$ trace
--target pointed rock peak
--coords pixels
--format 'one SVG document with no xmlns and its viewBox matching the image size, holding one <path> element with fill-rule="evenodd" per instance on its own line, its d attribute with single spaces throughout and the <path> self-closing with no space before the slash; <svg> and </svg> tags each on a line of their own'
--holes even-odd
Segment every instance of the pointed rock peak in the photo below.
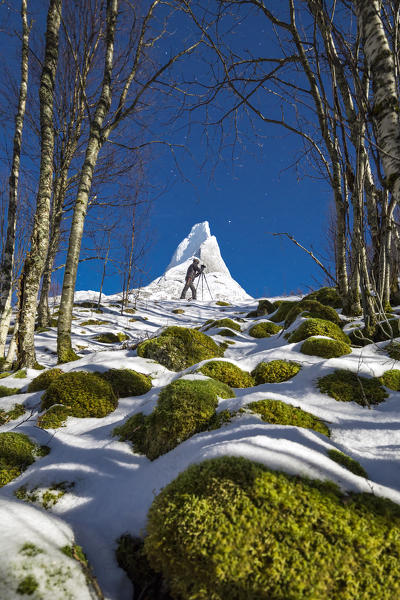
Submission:
<svg viewBox="0 0 400 600">
<path fill-rule="evenodd" d="M 203 243 L 211 237 L 210 229 L 208 221 L 204 221 L 193 226 L 189 234 L 178 246 L 167 268 L 167 270 L 185 262 L 191 258 L 196 256 L 196 257 L 200 258 L 200 248 Z"/>
</svg>

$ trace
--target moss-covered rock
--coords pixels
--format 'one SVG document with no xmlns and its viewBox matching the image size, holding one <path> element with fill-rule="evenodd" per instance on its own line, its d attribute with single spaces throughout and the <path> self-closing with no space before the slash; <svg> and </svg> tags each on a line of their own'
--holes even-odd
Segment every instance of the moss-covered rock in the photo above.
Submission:
<svg viewBox="0 0 400 600">
<path fill-rule="evenodd" d="M 90 320 L 82 321 L 80 324 L 80 326 L 94 326 L 107 325 L 111 325 L 110 321 L 105 320 L 93 319 L 88 319 Z"/>
<path fill-rule="evenodd" d="M 244 388 L 253 387 L 255 383 L 250 373 L 244 371 L 237 366 L 227 361 L 209 361 L 198 370 L 209 377 L 220 381 L 233 388 Z"/>
<path fill-rule="evenodd" d="M 400 342 L 391 342 L 385 347 L 386 353 L 387 351 L 388 356 L 394 360 L 400 360 Z"/>
<path fill-rule="evenodd" d="M 135 314 L 136 312 L 137 311 L 133 308 L 125 308 L 124 311 L 125 313 L 130 314 Z"/>
<path fill-rule="evenodd" d="M 278 383 L 286 381 L 295 376 L 301 370 L 301 365 L 293 361 L 279 360 L 274 360 L 269 362 L 260 362 L 251 373 L 256 385 L 259 385 L 265 383 Z"/>
<path fill-rule="evenodd" d="M 304 354 L 322 357 L 327 359 L 340 357 L 351 353 L 351 349 L 350 345 L 340 341 L 328 338 L 320 338 L 312 337 L 306 339 L 303 343 L 300 350 Z"/>
<path fill-rule="evenodd" d="M 105 332 L 103 333 L 98 335 L 94 337 L 94 339 L 104 344 L 120 343 L 129 339 L 128 335 L 121 332 L 115 333 L 117 334 L 110 332 Z"/>
<path fill-rule="evenodd" d="M 84 418 L 87 417 L 94 417 L 101 418 L 114 411 L 118 404 L 117 398 L 110 384 L 97 375 L 92 373 L 79 371 L 64 374 L 56 379 L 48 388 L 42 397 L 41 409 L 44 410 L 54 405 L 61 405 L 67 409 L 69 416 Z"/>
<path fill-rule="evenodd" d="M 388 370 L 378 379 L 385 387 L 395 391 L 400 391 L 400 370 L 396 369 Z"/>
<path fill-rule="evenodd" d="M 297 304 L 297 301 L 276 301 L 273 306 L 277 308 L 276 312 L 269 317 L 269 320 L 278 323 L 285 321 L 287 315 L 294 305 Z"/>
<path fill-rule="evenodd" d="M 25 407 L 21 404 L 15 404 L 15 406 L 11 409 L 7 411 L 4 411 L 6 410 L 0 408 L 0 426 L 11 421 L 16 419 L 23 415 L 25 412 Z"/>
<path fill-rule="evenodd" d="M 79 307 L 80 307 L 88 309 L 97 309 L 98 307 L 98 303 L 96 302 L 87 301 L 83 301 L 73 305 Z"/>
<path fill-rule="evenodd" d="M 222 306 L 227 307 L 225 306 L 230 306 L 232 305 L 228 302 L 223 301 L 220 300 L 216 301 L 216 303 L 217 306 Z"/>
<path fill-rule="evenodd" d="M 282 330 L 282 327 L 274 323 L 267 321 L 269 322 L 261 322 L 254 325 L 250 328 L 249 333 L 250 336 L 256 338 L 265 338 L 275 334 Z"/>
<path fill-rule="evenodd" d="M 116 395 L 118 397 L 139 396 L 147 393 L 152 387 L 151 378 L 148 376 L 130 369 L 111 369 L 106 372 L 98 373 L 102 378 L 110 384 Z"/>
<path fill-rule="evenodd" d="M 47 389 L 51 383 L 53 383 L 56 379 L 64 374 L 62 370 L 58 368 L 53 368 L 41 373 L 39 376 L 32 380 L 28 386 L 28 392 L 35 392 Z"/>
<path fill-rule="evenodd" d="M 265 422 L 272 424 L 300 427 L 310 429 L 323 434 L 329 437 L 330 433 L 329 428 L 319 419 L 310 413 L 299 408 L 290 405 L 278 400 L 273 400 L 267 399 L 250 403 L 245 407 L 260 415 Z"/>
<path fill-rule="evenodd" d="M 70 410 L 66 407 L 59 404 L 52 406 L 42 415 L 38 417 L 37 426 L 43 429 L 54 429 L 65 426 L 68 416 L 70 416 Z"/>
<path fill-rule="evenodd" d="M 342 302 L 340 297 L 336 289 L 332 287 L 324 287 L 316 291 L 312 292 L 303 298 L 303 300 L 315 300 L 319 302 L 324 305 L 329 306 L 335 309 L 342 308 Z"/>
<path fill-rule="evenodd" d="M 320 391 L 339 401 L 348 402 L 354 401 L 362 406 L 372 405 L 381 403 L 388 397 L 388 393 L 386 392 L 377 378 L 368 378 L 347 370 L 335 370 L 334 373 L 325 376 L 317 380 L 317 384 Z"/>
<path fill-rule="evenodd" d="M 274 306 L 270 301 L 266 299 L 261 299 L 263 300 L 259 300 L 258 305 L 256 310 L 257 316 L 264 316 L 272 313 L 276 310 Z"/>
<path fill-rule="evenodd" d="M 207 330 L 211 329 L 212 328 L 229 328 L 238 331 L 242 330 L 241 329 L 240 325 L 231 319 L 227 318 L 212 321 L 211 322 L 206 329 Z"/>
<path fill-rule="evenodd" d="M 314 318 L 309 318 L 301 323 L 297 329 L 290 335 L 288 340 L 290 343 L 294 343 L 302 341 L 309 337 L 316 336 L 326 336 L 350 345 L 350 341 L 347 335 L 334 323 L 322 319 Z"/>
<path fill-rule="evenodd" d="M 339 326 L 340 324 L 340 319 L 336 311 L 329 306 L 326 306 L 315 300 L 307 300 L 305 299 L 298 302 L 291 308 L 286 317 L 285 322 L 285 327 L 289 327 L 296 319 L 300 314 L 305 313 L 304 316 L 315 318 L 318 318 L 332 322 Z"/>
<path fill-rule="evenodd" d="M 182 309 L 178 308 L 173 310 L 172 309 L 172 313 L 177 314 L 183 314 L 186 312 Z"/>
<path fill-rule="evenodd" d="M 112 432 L 122 440 L 132 441 L 135 452 L 143 453 L 151 460 L 173 449 L 180 443 L 196 433 L 206 430 L 218 404 L 218 397 L 225 398 L 234 397 L 234 392 L 226 385 L 219 381 L 211 380 L 191 380 L 179 379 L 166 386 L 160 393 L 157 405 L 153 412 L 147 416 L 140 413 L 133 416 L 123 425 Z"/>
<path fill-rule="evenodd" d="M 0 398 L 2 397 L 11 396 L 19 393 L 19 388 L 11 388 L 4 386 L 0 385 Z"/>
<path fill-rule="evenodd" d="M 378 324 L 377 329 L 373 337 L 373 341 L 378 342 L 383 341 L 394 338 L 400 337 L 400 319 L 396 318 L 389 318 L 386 320 L 382 321 Z"/>
<path fill-rule="evenodd" d="M 0 487 L 5 485 L 17 477 L 40 456 L 44 454 L 41 449 L 41 447 L 36 444 L 25 434 L 12 432 L 0 433 Z"/>
<path fill-rule="evenodd" d="M 364 468 L 355 460 L 343 453 L 339 451 L 334 449 L 330 449 L 327 453 L 330 459 L 339 464 L 348 470 L 357 475 L 363 477 L 368 478 L 368 475 Z"/>
<path fill-rule="evenodd" d="M 185 369 L 190 366 L 204 360 L 223 356 L 224 351 L 215 342 L 212 338 L 201 332 L 194 329 L 173 326 L 166 329 L 158 337 L 147 340 L 138 345 L 137 352 L 139 356 L 155 360 L 169 369 L 173 371 L 177 371 Z"/>
<path fill-rule="evenodd" d="M 340 600 L 370 599 L 391 600 L 400 596 L 400 575 L 397 566 L 400 549 L 400 507 L 391 501 L 368 494 L 345 494 L 334 484 L 281 473 L 239 457 L 223 457 L 192 465 L 161 491 L 149 509 L 145 552 L 153 569 L 164 574 L 174 598 L 191 598 L 221 600 L 287 600 L 291 599 Z"/>
<path fill-rule="evenodd" d="M 219 335 L 226 337 L 233 337 L 237 336 L 237 334 L 236 332 L 231 330 L 231 329 L 224 328 L 219 331 L 218 334 Z"/>
</svg>

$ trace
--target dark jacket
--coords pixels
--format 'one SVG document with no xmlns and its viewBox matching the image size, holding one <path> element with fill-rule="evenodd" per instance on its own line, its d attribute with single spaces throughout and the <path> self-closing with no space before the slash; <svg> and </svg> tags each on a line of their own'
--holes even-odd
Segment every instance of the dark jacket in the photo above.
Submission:
<svg viewBox="0 0 400 600">
<path fill-rule="evenodd" d="M 192 263 L 189 267 L 186 274 L 186 282 L 192 282 L 196 277 L 200 275 L 201 271 L 201 269 L 194 263 Z"/>
</svg>

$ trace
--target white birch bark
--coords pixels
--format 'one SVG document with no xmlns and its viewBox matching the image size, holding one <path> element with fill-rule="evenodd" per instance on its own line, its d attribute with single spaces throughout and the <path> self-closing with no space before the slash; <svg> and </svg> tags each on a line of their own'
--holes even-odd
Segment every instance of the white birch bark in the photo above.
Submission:
<svg viewBox="0 0 400 600">
<path fill-rule="evenodd" d="M 27 255 L 22 272 L 20 292 L 20 308 L 18 318 L 19 327 L 17 340 L 18 356 L 18 367 L 33 367 L 36 362 L 34 343 L 34 334 L 36 311 L 36 305 L 40 282 L 48 247 L 50 201 L 52 189 L 54 139 L 53 110 L 55 76 L 57 67 L 59 30 L 61 18 L 62 0 L 50 0 L 47 21 L 45 54 L 39 91 L 40 110 L 41 154 L 39 182 L 33 228 L 31 239 L 30 250 Z"/>
<path fill-rule="evenodd" d="M 28 25 L 27 10 L 27 0 L 21 0 L 22 35 L 21 64 L 21 77 L 18 106 L 15 121 L 15 127 L 11 173 L 9 179 L 9 196 L 6 240 L 0 268 L 0 357 L 4 355 L 5 342 L 4 329 L 7 334 L 10 317 L 10 311 L 12 292 L 12 283 L 14 260 L 18 195 L 18 189 L 23 126 L 25 113 L 28 82 L 28 67 L 29 35 L 30 29 Z"/>
</svg>

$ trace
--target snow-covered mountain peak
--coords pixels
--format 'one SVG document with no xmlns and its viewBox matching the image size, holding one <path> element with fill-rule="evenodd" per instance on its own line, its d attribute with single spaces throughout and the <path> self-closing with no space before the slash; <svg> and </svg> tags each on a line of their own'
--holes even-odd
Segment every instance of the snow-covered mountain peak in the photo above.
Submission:
<svg viewBox="0 0 400 600">
<path fill-rule="evenodd" d="M 185 282 L 186 272 L 194 257 L 199 258 L 201 264 L 206 266 L 204 273 L 207 279 L 196 279 L 195 284 L 198 289 L 200 299 L 209 300 L 218 300 L 241 301 L 248 300 L 250 296 L 245 291 L 232 277 L 222 257 L 216 236 L 211 235 L 209 221 L 204 221 L 193 226 L 190 232 L 177 247 L 167 268 L 162 277 L 158 278 L 141 290 L 142 296 L 154 299 L 166 299 L 170 300 L 179 298 Z"/>
</svg>

